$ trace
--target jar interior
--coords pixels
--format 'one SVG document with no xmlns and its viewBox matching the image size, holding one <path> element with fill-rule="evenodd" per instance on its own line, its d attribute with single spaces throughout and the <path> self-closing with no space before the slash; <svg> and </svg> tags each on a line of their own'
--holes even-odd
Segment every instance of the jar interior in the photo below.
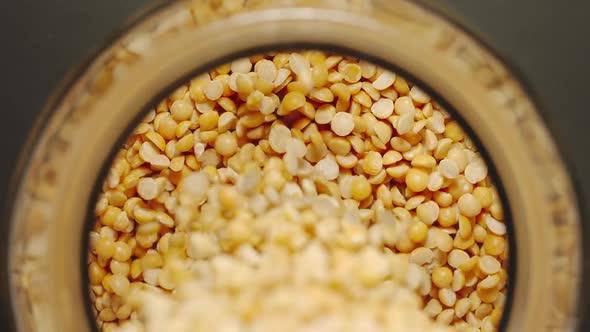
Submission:
<svg viewBox="0 0 590 332">
<path fill-rule="evenodd" d="M 205 68 L 199 68 L 178 80 L 171 88 L 164 91 L 150 100 L 143 109 L 146 110 L 137 116 L 136 122 L 129 125 L 128 129 L 119 139 L 119 144 L 113 148 L 109 162 L 104 165 L 101 175 L 97 179 L 92 200 L 89 202 L 88 215 L 84 234 L 83 234 L 84 248 L 89 250 L 91 255 L 96 255 L 93 241 L 98 241 L 103 235 L 110 233 L 103 230 L 101 235 L 101 227 L 111 227 L 115 221 L 103 219 L 113 219 L 115 213 L 123 213 L 124 204 L 117 200 L 121 199 L 126 201 L 131 197 L 137 197 L 140 194 L 132 193 L 135 189 L 132 189 L 124 198 L 118 194 L 118 197 L 114 194 L 105 199 L 105 193 L 117 191 L 116 188 L 120 183 L 113 186 L 105 185 L 112 173 L 113 165 L 116 165 L 116 157 L 121 148 L 133 141 L 133 143 L 125 148 L 129 149 L 138 140 L 142 145 L 147 142 L 152 149 L 154 146 L 165 156 L 166 147 L 171 140 L 176 140 L 175 146 L 184 151 L 180 153 L 194 154 L 194 144 L 185 150 L 186 146 L 180 146 L 185 143 L 178 144 L 186 135 L 195 135 L 194 131 L 200 127 L 189 129 L 192 123 L 185 130 L 186 134 L 176 138 L 176 132 L 173 133 L 170 132 L 158 132 L 158 129 L 155 128 L 154 120 L 158 114 L 167 113 L 165 121 L 175 125 L 175 132 L 181 122 L 188 121 L 191 122 L 192 113 L 198 114 L 199 118 L 209 112 L 222 113 L 212 117 L 217 119 L 210 121 L 216 122 L 215 127 L 210 128 L 207 120 L 202 121 L 208 130 L 205 131 L 214 131 L 219 129 L 219 121 L 224 113 L 231 113 L 236 115 L 234 120 L 232 116 L 227 116 L 226 118 L 232 118 L 229 121 L 238 123 L 244 114 L 252 114 L 254 112 L 261 112 L 260 103 L 264 102 L 274 106 L 273 111 L 264 111 L 267 116 L 277 114 L 276 119 L 268 120 L 272 123 L 282 121 L 289 128 L 298 128 L 298 126 L 304 126 L 300 130 L 302 133 L 310 123 L 317 127 L 319 132 L 332 132 L 324 134 L 331 140 L 337 139 L 338 143 L 323 142 L 326 146 L 326 155 L 339 156 L 338 153 L 342 153 L 342 156 L 356 153 L 358 160 L 368 163 L 360 168 L 359 173 L 355 173 L 353 165 L 351 175 L 362 176 L 366 179 L 376 176 L 384 171 L 392 186 L 398 186 L 402 188 L 396 192 L 402 195 L 406 203 L 402 203 L 401 199 L 392 204 L 389 210 L 394 208 L 404 208 L 412 197 L 421 196 L 420 193 L 426 191 L 428 193 L 413 200 L 419 206 L 424 220 L 417 216 L 418 207 L 412 207 L 407 211 L 414 222 L 416 218 L 425 225 L 428 224 L 429 231 L 432 225 L 436 228 L 449 236 L 457 237 L 459 232 L 459 225 L 461 224 L 461 217 L 459 215 L 463 216 L 463 222 L 473 228 L 472 232 L 477 228 L 480 236 L 470 247 L 460 243 L 460 247 L 464 249 L 460 249 L 454 243 L 452 249 L 446 252 L 437 247 L 438 252 L 445 254 L 445 256 L 455 249 L 461 250 L 464 254 L 468 248 L 476 250 L 473 245 L 477 247 L 477 253 L 474 252 L 469 254 L 469 257 L 491 256 L 490 255 L 480 255 L 479 249 L 484 248 L 484 245 L 492 250 L 497 243 L 504 243 L 505 251 L 515 253 L 515 243 L 511 235 L 512 224 L 510 209 L 508 206 L 501 179 L 498 178 L 493 164 L 485 150 L 485 144 L 478 140 L 477 128 L 470 128 L 456 111 L 444 102 L 445 100 L 428 86 L 428 82 L 421 82 L 409 73 L 389 63 L 385 63 L 365 54 L 329 45 L 288 44 L 271 48 L 259 48 L 232 55 L 210 64 Z M 416 157 L 408 153 L 409 150 L 403 151 L 406 148 L 403 145 L 408 142 L 411 145 L 410 149 L 416 146 L 401 137 L 422 125 L 424 127 L 414 134 L 425 132 L 425 130 L 430 130 L 432 134 L 433 130 L 441 131 L 437 128 L 434 120 L 427 124 L 429 117 L 425 115 L 424 105 L 430 105 L 430 110 L 426 110 L 426 114 L 441 114 L 442 111 L 450 117 L 443 120 L 444 130 L 434 135 L 439 143 L 443 138 L 451 141 L 450 146 L 456 143 L 464 144 L 466 137 L 469 142 L 469 150 L 477 152 L 477 158 L 480 158 L 486 169 L 485 179 L 479 179 L 477 169 L 473 170 L 476 165 L 470 167 L 469 180 L 467 180 L 467 175 L 464 173 L 466 168 L 471 163 L 467 161 L 464 162 L 468 165 L 460 166 L 464 170 L 455 176 L 453 167 L 457 168 L 456 160 L 469 158 L 461 155 L 468 152 L 454 152 L 448 159 L 442 152 L 439 156 L 433 156 L 436 146 L 419 153 L 414 153 L 418 155 L 430 155 L 432 158 L 421 158 L 425 160 L 422 162 L 415 162 L 417 166 L 412 165 L 412 160 Z M 100 314 L 91 308 L 91 292 L 93 292 L 92 286 L 88 284 L 93 272 L 88 267 L 90 263 L 94 262 L 99 265 L 100 268 L 108 271 L 111 262 L 117 259 L 112 259 L 113 254 L 106 254 L 102 262 L 96 263 L 97 257 L 91 258 L 89 262 L 85 254 L 81 265 L 84 277 L 82 279 L 84 284 L 83 286 L 88 297 L 86 303 L 88 303 L 87 315 L 91 326 L 97 328 L 95 317 Z M 502 276 L 504 285 L 501 290 L 504 292 L 505 299 L 501 305 L 504 309 L 501 312 L 502 322 L 499 322 L 498 316 L 493 319 L 498 320 L 495 325 L 500 329 L 506 320 L 511 306 L 512 283 L 504 279 L 513 280 L 515 255 L 506 256 L 505 263 L 502 259 L 502 270 L 505 275 Z M 472 193 L 475 188 L 487 188 L 491 186 L 495 187 L 494 191 L 495 199 L 503 212 L 503 220 L 497 220 L 501 218 L 494 218 L 491 216 L 494 212 L 490 210 L 490 206 L 477 208 L 477 202 L 473 203 L 473 197 L 478 198 L 477 195 L 486 195 L 479 193 L 476 195 Z M 254 83 L 247 78 L 247 72 L 254 72 L 259 75 L 269 75 L 276 78 L 281 68 L 289 72 L 287 74 L 291 81 L 282 86 L 281 85 L 265 87 L 263 82 L 254 89 Z M 343 53 L 343 60 L 338 61 L 329 69 L 326 69 L 327 74 L 333 74 L 331 82 L 329 77 L 314 83 L 312 76 L 311 86 L 306 87 L 305 73 L 307 67 L 310 71 L 309 75 L 312 75 L 313 68 L 320 67 L 320 63 L 324 63 L 332 56 L 338 56 Z M 366 142 L 368 140 L 374 149 L 371 152 L 377 152 L 379 155 L 377 159 L 381 159 L 375 163 L 377 164 L 376 169 L 373 170 L 368 166 L 370 163 L 366 160 L 374 157 L 367 158 L 367 156 L 377 156 L 369 151 L 357 152 L 350 145 L 351 143 L 342 143 L 344 139 L 338 139 L 343 137 L 348 138 L 350 134 L 351 137 L 363 137 Z M 446 176 L 442 176 L 440 181 L 451 182 L 461 174 L 463 181 L 452 188 L 452 195 L 449 187 L 452 185 L 446 183 L 441 185 L 436 191 L 423 187 L 423 183 L 418 183 L 424 180 L 424 173 L 426 172 L 430 181 L 431 174 L 436 171 L 441 172 L 444 170 Z M 449 206 L 452 206 L 457 215 L 453 221 L 451 216 L 446 220 L 440 216 L 440 203 L 447 204 L 445 198 L 440 198 L 441 202 L 435 202 L 432 192 L 444 191 L 446 197 L 453 196 Z M 447 262 L 436 267 L 430 265 L 428 273 L 431 280 L 433 271 L 438 270 L 434 278 L 443 288 L 449 287 L 444 279 L 448 277 L 448 271 L 462 271 L 460 268 L 450 268 Z M 228 156 L 222 155 L 215 167 L 225 166 L 230 153 L 237 153 L 234 149 L 239 150 L 246 143 L 237 142 L 239 139 L 229 139 L 229 148 L 227 144 L 219 144 L 219 149 Z M 341 112 L 350 114 L 369 121 L 373 125 L 379 123 L 374 129 L 365 128 L 364 131 L 356 128 L 362 124 L 355 124 L 353 120 L 347 118 L 343 120 L 342 124 L 334 124 L 335 115 Z M 215 152 L 217 149 L 215 144 L 220 135 L 228 132 L 237 137 L 236 128 L 227 127 L 224 132 L 210 134 L 211 136 L 198 134 L 200 142 L 205 144 L 205 151 L 213 149 Z M 150 164 L 151 166 L 146 167 L 155 175 L 170 167 L 174 154 L 167 156 L 168 161 L 151 163 L 147 160 L 149 157 L 138 160 L 137 163 L 142 162 L 136 168 L 144 166 L 145 163 Z M 360 82 L 360 87 L 353 89 L 350 105 L 339 105 L 345 109 L 332 109 L 338 107 L 338 99 L 346 99 L 347 92 L 340 91 L 338 87 L 333 87 L 336 83 L 342 83 L 347 88 Z M 414 250 L 421 247 L 430 250 L 422 246 L 427 239 L 411 243 L 413 245 L 396 249 L 395 245 L 388 249 L 396 253 L 410 253 Z M 495 277 L 501 278 L 495 269 L 489 275 L 482 274 L 481 267 L 471 274 L 476 283 L 483 282 L 488 276 L 496 276 L 487 281 L 492 284 Z M 258 104 L 251 106 L 251 109 L 240 114 L 239 105 L 246 105 L 246 108 L 250 107 L 248 100 L 239 94 L 248 94 L 248 97 L 253 94 L 253 91 L 261 92 L 263 89 L 266 92 L 252 98 L 251 104 L 256 104 L 255 98 L 258 98 Z M 113 216 L 105 218 L 106 210 L 101 210 L 98 215 L 95 212 L 97 202 L 107 201 L 107 207 L 112 206 L 120 210 L 111 209 Z M 195 83 L 194 77 L 202 77 L 203 73 L 209 74 L 207 84 L 193 89 L 196 91 L 191 91 L 191 84 L 201 84 Z M 268 128 L 261 130 L 261 133 L 252 134 L 253 141 L 265 140 L 270 141 Z M 439 209 L 438 216 L 433 221 L 428 213 L 432 204 L 426 204 L 427 202 L 435 202 Z M 365 59 L 362 63 L 366 67 L 374 66 L 375 73 L 370 75 L 370 72 L 363 76 L 362 70 L 359 60 L 356 59 Z M 301 50 L 317 50 L 317 59 L 310 54 L 300 57 L 293 58 L 292 53 L 301 55 Z M 191 105 L 189 106 L 195 108 L 189 111 L 185 104 L 177 103 L 172 113 L 173 103 L 188 96 Z M 408 179 L 404 179 L 409 170 L 403 168 L 416 169 L 413 176 L 418 180 L 408 183 Z M 269 70 L 277 73 L 269 73 L 264 69 L 256 71 L 256 65 L 251 62 L 261 62 L 263 59 L 270 62 L 264 62 L 264 65 L 258 65 L 263 69 L 265 65 Z M 426 294 L 422 298 L 426 306 L 431 300 L 437 300 L 440 305 L 440 298 Z M 485 234 L 494 235 L 490 228 L 503 235 L 496 236 L 486 244 Z M 236 82 L 233 83 L 226 82 L 230 80 L 231 74 L 235 72 L 246 76 L 240 76 L 239 83 L 236 76 Z M 379 76 L 383 74 L 378 72 L 394 73 L 394 78 L 390 84 L 387 80 L 391 80 L 391 77 L 383 77 L 378 83 Z M 414 115 L 411 119 L 402 111 L 405 108 L 413 109 Z M 311 110 L 305 111 L 306 103 L 310 103 L 315 113 L 313 117 L 309 113 L 306 115 L 305 112 L 312 112 Z M 371 195 L 375 195 L 378 187 L 383 183 L 371 184 Z M 189 167 L 192 171 L 198 171 L 197 163 L 191 166 L 186 165 L 186 156 L 182 167 Z M 282 148 L 269 154 L 273 157 L 284 156 L 284 152 L 280 152 Z M 381 142 L 376 130 L 386 125 L 389 129 L 385 129 L 385 133 L 381 133 Z M 312 161 L 306 160 L 315 167 L 325 156 L 320 159 L 313 157 Z M 254 128 L 248 128 L 253 131 L 260 126 L 267 126 L 267 120 L 261 119 L 262 123 L 258 124 Z M 348 172 L 351 168 L 343 168 L 342 163 L 337 165 L 339 174 L 343 171 Z M 325 116 L 316 117 L 318 115 L 317 110 L 324 105 Z M 393 157 L 391 153 L 388 161 L 383 160 L 388 151 L 398 152 Z M 146 241 L 144 249 L 155 249 L 155 243 L 148 245 L 150 241 Z M 247 57 L 251 60 L 249 66 L 244 62 L 235 61 Z M 468 298 L 468 296 L 457 295 L 456 292 L 453 293 L 458 301 L 461 298 Z M 98 238 L 95 236 L 94 240 L 90 240 L 88 234 L 95 232 Z M 144 276 L 129 279 L 131 281 L 140 282 Z M 215 82 L 215 76 L 226 76 L 228 77 L 219 79 L 220 83 Z M 229 85 L 235 85 L 235 90 L 241 90 L 239 86 L 244 85 L 243 92 L 236 91 Z M 278 59 L 276 54 L 286 54 L 285 59 Z M 148 124 L 138 131 L 138 123 Z M 394 102 L 400 98 L 411 103 Z M 444 305 L 443 307 L 447 309 L 454 308 L 454 305 Z M 462 320 L 461 318 L 452 318 L 452 323 Z M 353 128 L 342 128 L 350 125 L 350 121 L 353 121 Z M 175 226 L 170 226 L 164 233 L 173 230 Z M 459 205 L 459 198 L 468 193 Z M 223 98 L 225 104 L 221 106 L 218 101 Z M 403 121 L 409 121 L 409 124 L 400 124 L 403 116 Z M 482 319 L 491 315 L 492 307 L 488 315 L 482 315 Z M 126 233 L 121 225 L 121 229 L 115 232 Z M 266 54 L 265 58 L 257 57 L 258 54 Z M 146 136 L 146 133 L 151 132 L 159 134 Z M 145 116 L 152 117 L 152 120 L 145 121 Z M 301 93 L 304 97 L 304 104 L 301 104 Z M 485 290 L 479 293 L 486 295 L 489 292 Z M 306 146 L 314 143 L 310 141 L 305 142 Z M 491 299 L 485 299 L 484 303 L 492 302 Z M 383 144 L 383 147 L 375 147 L 375 144 Z M 436 164 L 433 166 L 430 164 L 433 158 Z M 497 257 L 503 253 L 495 253 L 493 256 Z M 424 124 L 415 124 L 424 119 Z M 407 198 L 403 193 L 405 189 L 408 193 Z M 407 190 L 410 186 L 417 191 Z M 272 97 L 273 94 L 278 97 L 278 101 Z M 367 198 L 360 199 L 359 204 L 363 204 L 363 200 Z M 477 293 L 477 286 L 471 290 Z M 445 298 L 448 296 L 453 296 L 443 292 Z M 475 315 L 475 309 L 468 311 Z M 285 100 L 285 95 L 293 93 Z M 234 148 L 234 140 L 239 147 Z M 484 271 L 488 265 L 482 264 Z M 396 137 L 403 139 L 391 141 Z M 160 138 L 165 139 L 163 146 Z M 348 63 L 340 65 L 343 61 L 348 61 Z M 422 138 L 416 142 L 422 144 Z M 399 86 L 396 88 L 395 83 L 397 80 Z M 326 162 L 331 167 L 334 163 Z M 364 89 L 362 83 L 367 83 Z M 196 121 L 201 126 L 201 120 Z M 504 230 L 497 230 L 496 227 L 499 227 Z M 495 267 L 495 262 L 489 263 Z M 161 101 L 165 101 L 165 108 Z M 453 255 L 463 257 L 462 254 Z M 411 93 L 414 86 L 417 88 Z M 466 271 L 473 272 L 465 267 Z M 152 185 L 146 184 L 150 189 Z M 390 187 L 386 189 L 391 193 Z M 480 312 L 488 310 L 487 307 Z M 379 89 L 375 88 L 376 82 Z M 235 105 L 227 100 L 232 100 Z M 500 212 L 494 211 L 499 216 Z M 408 248 L 414 249 L 407 252 Z M 361 70 L 361 72 L 357 74 L 356 71 Z M 293 83 L 290 89 L 288 85 Z M 386 169 L 390 169 L 390 175 Z M 376 224 L 373 220 L 370 224 Z M 446 267 L 447 269 L 440 269 L 441 267 Z M 223 64 L 232 63 L 228 66 Z M 205 91 L 205 85 L 207 86 L 207 91 Z M 374 97 L 370 95 L 377 93 Z M 174 122 L 168 121 L 172 118 Z M 489 216 L 493 221 L 487 219 Z M 256 76 L 255 79 L 259 79 L 259 76 Z M 382 103 L 377 103 L 383 99 Z M 353 106 L 356 110 L 351 110 Z M 371 134 L 366 134 L 368 130 Z M 404 134 L 399 134 L 399 132 L 404 132 Z M 442 160 L 447 160 L 441 164 Z M 291 62 L 294 62 L 291 68 Z M 154 151 L 146 152 L 148 154 Z M 448 260 L 448 257 L 445 257 L 445 260 Z M 131 233 L 135 232 L 134 228 Z M 441 294 L 440 290 L 437 295 Z M 147 131 L 140 133 L 143 130 Z M 467 288 L 473 287 L 472 285 Z"/>
</svg>

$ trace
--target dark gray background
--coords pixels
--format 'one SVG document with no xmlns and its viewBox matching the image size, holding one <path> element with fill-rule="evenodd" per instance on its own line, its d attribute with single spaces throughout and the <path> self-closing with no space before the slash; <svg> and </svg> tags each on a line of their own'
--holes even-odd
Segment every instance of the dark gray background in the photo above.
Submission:
<svg viewBox="0 0 590 332">
<path fill-rule="evenodd" d="M 513 1 L 454 0 L 434 1 L 435 5 L 465 24 L 517 67 L 539 97 L 542 111 L 565 156 L 570 162 L 576 183 L 582 191 L 590 192 L 590 127 L 590 112 L 587 108 L 590 68 L 587 62 L 590 57 L 590 40 L 587 20 L 590 9 L 590 1 L 525 0 Z M 47 97 L 69 68 L 91 52 L 128 16 L 147 1 L 136 0 L 15 0 L 0 2 L 0 202 L 4 202 L 11 194 L 6 190 L 9 177 L 28 130 Z M 8 301 L 6 290 L 4 252 L 6 241 L 6 218 L 0 221 L 0 321 L 0 331 L 13 331 L 8 314 Z M 587 318 L 589 309 L 587 305 L 583 316 Z M 590 331 L 590 326 L 586 325 L 581 331 Z"/>
</svg>

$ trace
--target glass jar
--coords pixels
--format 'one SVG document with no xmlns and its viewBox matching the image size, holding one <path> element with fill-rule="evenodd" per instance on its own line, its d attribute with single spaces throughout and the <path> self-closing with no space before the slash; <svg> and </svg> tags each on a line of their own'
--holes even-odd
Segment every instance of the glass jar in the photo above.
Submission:
<svg viewBox="0 0 590 332">
<path fill-rule="evenodd" d="M 19 331 L 86 331 L 94 327 L 88 304 L 85 269 L 85 252 L 90 206 L 114 150 L 149 106 L 169 93 L 176 86 L 208 68 L 246 54 L 282 48 L 316 48 L 352 54 L 375 62 L 403 74 L 421 86 L 453 112 L 474 136 L 493 169 L 512 222 L 510 229 L 511 269 L 510 294 L 502 327 L 507 331 L 573 331 L 576 327 L 576 305 L 581 280 L 580 217 L 575 194 L 566 169 L 552 140 L 527 92 L 504 63 L 478 40 L 440 15 L 410 0 L 212 0 L 182 1 L 165 2 L 148 9 L 127 25 L 115 39 L 69 77 L 49 103 L 31 136 L 17 173 L 18 182 L 12 204 L 9 262 L 13 310 Z"/>
</svg>

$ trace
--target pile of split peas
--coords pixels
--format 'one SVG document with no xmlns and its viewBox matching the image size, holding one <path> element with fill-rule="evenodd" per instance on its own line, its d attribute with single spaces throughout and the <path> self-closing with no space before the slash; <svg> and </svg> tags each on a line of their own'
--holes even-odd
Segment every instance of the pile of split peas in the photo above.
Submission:
<svg viewBox="0 0 590 332">
<path fill-rule="evenodd" d="M 248 288 L 266 292 L 275 287 L 303 292 L 310 287 L 324 287 L 335 296 L 344 295 L 351 309 L 364 297 L 354 295 L 390 287 L 404 287 L 419 299 L 416 305 L 433 324 L 461 331 L 496 331 L 503 311 L 507 284 L 508 243 L 502 205 L 482 156 L 457 122 L 421 89 L 392 72 L 357 58 L 312 50 L 293 52 L 274 52 L 239 59 L 216 68 L 180 87 L 147 114 L 116 155 L 96 204 L 94 226 L 89 236 L 88 266 L 92 305 L 100 330 L 113 330 L 129 322 L 146 323 L 137 301 L 130 300 L 134 291 L 147 289 L 173 296 L 189 273 L 214 300 L 221 293 L 238 298 Z M 273 257 L 295 262 L 302 256 L 310 264 L 268 264 L 285 269 L 283 279 L 264 279 L 260 262 Z M 265 306 L 260 311 L 237 314 L 236 323 L 244 331 L 249 324 L 262 324 L 264 310 L 280 315 Z M 235 267 L 245 265 L 243 278 L 236 281 L 229 295 L 213 280 L 222 280 L 221 265 L 225 274 L 241 275 Z M 364 275 L 344 276 L 341 272 L 342 256 L 363 266 Z M 322 271 L 309 278 L 307 269 Z M 316 254 L 304 256 L 310 249 Z"/>
</svg>

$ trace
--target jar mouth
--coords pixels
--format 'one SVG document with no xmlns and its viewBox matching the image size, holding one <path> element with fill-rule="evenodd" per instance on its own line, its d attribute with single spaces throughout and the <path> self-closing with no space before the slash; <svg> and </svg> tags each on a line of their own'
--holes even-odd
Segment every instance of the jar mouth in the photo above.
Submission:
<svg viewBox="0 0 590 332">
<path fill-rule="evenodd" d="M 110 63 L 116 52 L 115 43 L 93 62 L 52 108 L 57 115 L 72 114 L 82 103 L 78 97 L 83 89 L 105 98 L 92 108 L 102 109 L 119 104 L 118 109 L 133 109 L 133 114 L 120 115 L 110 111 L 108 123 L 119 119 L 115 129 L 100 127 L 100 134 L 115 133 L 114 138 L 100 145 L 110 152 L 94 158 L 93 162 L 99 161 L 87 183 L 89 188 L 94 184 L 94 193 L 87 192 L 82 196 L 90 203 L 79 210 L 77 216 L 87 213 L 87 219 L 92 219 L 90 206 L 95 202 L 99 188 L 97 179 L 103 179 L 117 147 L 132 129 L 129 124 L 137 124 L 142 112 L 168 94 L 173 88 L 214 66 L 242 56 L 280 49 L 318 49 L 356 56 L 397 72 L 415 82 L 452 113 L 473 140 L 484 157 L 499 191 L 506 215 L 509 237 L 510 260 L 508 297 L 501 330 L 512 331 L 514 316 L 524 312 L 527 291 L 518 291 L 520 285 L 524 288 L 534 270 L 523 262 L 534 250 L 529 243 L 516 245 L 517 238 L 529 238 L 530 225 L 524 226 L 515 225 L 512 220 L 530 219 L 535 213 L 520 210 L 530 211 L 531 204 L 526 202 L 524 181 L 519 181 L 516 166 L 522 158 L 501 148 L 511 139 L 518 143 L 517 134 L 500 138 L 493 132 L 507 122 L 489 116 L 496 106 L 514 107 L 518 103 L 518 110 L 506 115 L 531 121 L 531 126 L 539 125 L 542 130 L 535 133 L 542 143 L 546 142 L 544 129 L 530 113 L 534 113 L 534 108 L 515 80 L 487 50 L 481 48 L 481 43 L 423 9 L 404 1 L 394 1 L 409 17 L 392 16 L 391 25 L 366 17 L 363 13 L 338 9 L 289 8 L 256 11 L 227 18 L 205 26 L 200 32 L 179 30 L 175 40 L 158 41 L 152 53 L 139 60 L 141 68 L 131 68 L 122 74 L 120 82 L 115 74 L 104 87 L 100 80 L 103 67 L 113 71 L 117 67 Z M 178 3 L 159 7 L 147 15 L 154 15 L 125 33 L 143 39 L 153 22 L 162 19 L 159 15 L 171 17 L 178 8 Z M 127 96 L 111 91 L 131 81 L 125 77 L 143 77 L 141 71 L 157 63 L 161 65 Z M 76 293 L 88 304 L 87 270 L 83 268 L 76 281 L 83 283 Z M 401 41 L 403 33 L 421 37 L 420 41 L 407 42 L 405 49 L 395 47 L 381 37 L 388 36 L 388 40 Z M 567 179 L 561 188 L 552 188 L 560 201 L 566 201 L 572 195 Z M 13 225 L 11 244 L 21 241 L 25 221 Z M 81 252 L 86 248 L 89 223 L 85 223 L 80 236 L 75 237 Z M 187 42 L 203 36 L 215 36 L 192 50 L 186 48 Z M 441 58 L 429 64 L 422 52 L 435 50 Z M 45 147 L 36 149 L 29 163 L 33 163 L 52 142 L 44 139 Z M 89 306 L 84 306 L 87 318 L 81 325 L 95 327 Z M 579 216 L 574 212 L 566 222 L 575 233 Z M 544 168 L 566 176 L 559 161 Z M 42 135 L 54 129 L 65 118 L 57 119 L 55 115 Z M 451 67 L 450 72 L 457 73 L 456 82 L 450 83 L 444 72 Z M 18 254 L 13 248 L 10 254 L 11 266 L 16 266 Z M 457 87 L 471 85 L 472 96 L 467 96 Z M 129 46 L 134 40 L 124 35 L 118 42 Z M 473 99 L 490 100 L 485 106 L 476 105 Z M 85 267 L 86 255 L 80 254 L 79 267 Z M 568 303 L 574 301 L 570 286 L 567 292 Z M 531 201 L 543 201 L 541 193 L 536 193 Z M 18 204 L 28 204 L 19 191 Z M 496 97 L 485 95 L 486 89 L 498 93 Z M 573 246 L 577 249 L 579 238 L 572 236 Z M 14 303 L 15 312 L 22 310 L 22 304 Z M 13 220 L 25 220 L 27 216 L 13 216 Z M 13 290 L 12 299 L 23 297 Z M 579 264 L 575 258 L 571 263 L 572 269 Z M 31 172 L 35 169 L 29 164 L 25 172 Z M 146 90 L 152 98 L 146 103 Z M 519 207 L 518 211 L 510 210 L 510 206 Z M 557 153 L 549 147 L 549 154 Z M 431 24 L 423 23 L 434 18 Z M 530 130 L 521 126 L 523 132 Z M 86 117 L 81 111 L 78 116 Z"/>
<path fill-rule="evenodd" d="M 317 44 L 298 42 L 290 43 L 277 43 L 273 45 L 249 48 L 232 54 L 225 55 L 209 63 L 205 66 L 190 70 L 184 75 L 157 93 L 141 108 L 144 112 L 139 112 L 120 135 L 116 144 L 114 144 L 109 157 L 103 166 L 94 185 L 93 193 L 88 203 L 87 216 L 82 237 L 82 248 L 89 248 L 89 239 L 88 235 L 92 229 L 95 216 L 92 208 L 98 200 L 102 187 L 102 182 L 107 176 L 116 154 L 149 109 L 156 109 L 159 102 L 172 94 L 175 89 L 194 78 L 214 68 L 240 58 L 271 52 L 283 52 L 305 50 L 317 50 L 345 56 L 350 56 L 364 60 L 401 75 L 430 95 L 434 101 L 451 114 L 452 119 L 458 121 L 468 137 L 473 141 L 478 152 L 481 153 L 489 170 L 490 176 L 498 192 L 505 216 L 504 221 L 507 227 L 509 253 L 516 253 L 517 247 L 513 234 L 513 219 L 510 207 L 504 187 L 495 166 L 473 127 L 469 126 L 457 111 L 435 90 L 429 86 L 427 82 L 423 82 L 394 63 L 385 61 L 360 51 L 328 43 Z M 510 314 L 513 301 L 517 263 L 515 255 L 510 255 L 508 262 L 508 285 L 506 293 L 506 300 L 501 322 L 498 330 L 503 332 L 510 319 Z M 92 291 L 88 282 L 87 256 L 82 256 L 81 268 L 83 293 L 85 300 L 88 323 L 94 330 L 98 332 L 91 306 L 91 301 L 89 295 Z"/>
</svg>

